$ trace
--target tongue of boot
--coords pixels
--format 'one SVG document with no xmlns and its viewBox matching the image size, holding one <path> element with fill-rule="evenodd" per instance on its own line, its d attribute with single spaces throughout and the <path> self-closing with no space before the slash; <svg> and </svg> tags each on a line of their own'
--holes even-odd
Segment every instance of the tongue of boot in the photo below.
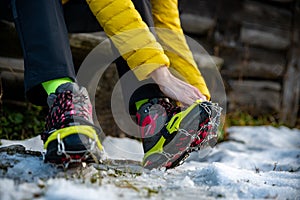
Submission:
<svg viewBox="0 0 300 200">
<path fill-rule="evenodd" d="M 47 99 L 47 103 L 49 107 L 49 108 L 53 105 L 55 98 L 56 100 L 57 94 L 58 94 L 68 90 L 72 92 L 73 93 L 79 91 L 79 87 L 78 84 L 71 82 L 67 82 L 69 83 L 65 83 L 61 85 L 57 88 L 55 93 L 51 93 L 48 97 Z"/>
</svg>

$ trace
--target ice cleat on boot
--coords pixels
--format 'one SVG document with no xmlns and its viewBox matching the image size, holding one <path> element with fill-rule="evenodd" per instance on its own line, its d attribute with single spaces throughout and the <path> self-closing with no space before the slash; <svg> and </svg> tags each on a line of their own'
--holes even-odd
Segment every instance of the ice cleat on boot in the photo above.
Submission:
<svg viewBox="0 0 300 200">
<path fill-rule="evenodd" d="M 207 108 L 212 103 L 208 102 L 197 101 L 187 108 L 178 107 L 171 104 L 167 98 L 156 99 L 156 98 L 148 101 L 139 107 L 136 115 L 138 124 L 140 127 L 140 131 L 142 139 L 144 151 L 143 166 L 148 169 L 159 168 L 167 168 L 165 169 L 173 168 L 183 163 L 193 149 L 202 142 L 205 140 L 203 139 L 198 143 L 200 137 L 206 137 L 209 135 L 204 135 L 201 128 L 210 121 L 210 114 Z"/>
<path fill-rule="evenodd" d="M 97 134 L 101 134 L 101 129 L 94 126 L 92 116 L 92 106 L 86 89 L 77 85 L 77 83 L 64 83 L 56 89 L 56 92 L 49 95 L 47 101 L 50 109 L 46 119 L 45 131 L 40 135 L 44 143 L 44 161 L 59 164 L 63 164 L 66 168 L 70 163 L 93 162 L 97 162 L 100 158 L 103 152 L 103 148 Z"/>
</svg>

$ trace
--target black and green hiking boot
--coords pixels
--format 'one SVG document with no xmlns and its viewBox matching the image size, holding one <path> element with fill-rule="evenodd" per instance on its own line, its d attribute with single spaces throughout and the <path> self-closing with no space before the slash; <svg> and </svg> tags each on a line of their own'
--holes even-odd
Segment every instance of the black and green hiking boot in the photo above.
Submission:
<svg viewBox="0 0 300 200">
<path fill-rule="evenodd" d="M 151 99 L 140 106 L 136 114 L 137 122 L 140 127 L 140 132 L 142 139 L 144 151 L 143 166 L 148 169 L 159 168 L 167 168 L 165 169 L 173 168 L 183 163 L 191 151 L 198 150 L 205 141 L 207 143 L 212 140 L 216 141 L 217 134 L 210 130 L 217 130 L 212 128 L 212 113 L 213 103 L 207 102 L 197 101 L 189 107 L 185 108 L 173 105 L 167 98 L 161 98 L 159 99 Z"/>
<path fill-rule="evenodd" d="M 101 131 L 100 128 L 94 127 L 92 116 L 92 106 L 87 91 L 84 87 L 80 87 L 75 83 L 64 83 L 56 89 L 56 92 L 49 95 L 47 101 L 50 109 L 46 119 L 45 131 L 40 135 L 44 143 L 44 161 L 59 164 L 63 164 L 66 168 L 71 163 L 77 163 L 95 161 L 101 157 L 103 148 L 98 137 Z"/>
</svg>

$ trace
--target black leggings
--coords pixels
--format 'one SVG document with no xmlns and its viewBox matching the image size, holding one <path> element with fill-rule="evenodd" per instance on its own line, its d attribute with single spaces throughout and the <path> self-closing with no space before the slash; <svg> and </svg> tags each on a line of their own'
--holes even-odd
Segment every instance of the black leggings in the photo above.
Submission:
<svg viewBox="0 0 300 200">
<path fill-rule="evenodd" d="M 61 0 L 1 0 L 0 6 L 3 11 L 0 19 L 8 19 L 13 18 L 19 37 L 23 51 L 25 72 L 24 76 L 26 97 L 33 103 L 39 105 L 45 105 L 46 101 L 47 95 L 41 85 L 41 83 L 46 81 L 64 77 L 68 77 L 76 81 L 76 76 L 67 33 L 104 31 L 90 10 L 85 0 L 71 0 L 62 7 Z M 134 102 L 147 98 L 164 97 L 156 84 L 150 84 L 144 85 L 136 90 L 130 97 L 126 94 L 130 89 L 130 85 L 135 85 L 138 81 L 135 76 L 131 76 L 133 80 L 121 82 L 123 93 L 125 98 L 125 102 L 129 102 L 129 109 L 133 114 L 135 106 Z M 132 0 L 136 8 L 144 21 L 150 27 L 154 27 L 151 11 L 151 6 L 149 0 Z M 128 66 L 126 61 L 120 56 L 115 62 L 117 66 L 119 77 L 121 77 L 127 72 L 132 73 Z"/>
</svg>

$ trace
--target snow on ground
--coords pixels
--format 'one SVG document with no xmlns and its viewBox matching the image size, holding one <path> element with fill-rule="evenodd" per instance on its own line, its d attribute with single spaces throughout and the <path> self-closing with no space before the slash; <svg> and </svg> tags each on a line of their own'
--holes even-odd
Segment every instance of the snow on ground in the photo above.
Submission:
<svg viewBox="0 0 300 200">
<path fill-rule="evenodd" d="M 171 170 L 165 171 L 154 170 L 150 171 L 145 171 L 141 174 L 122 173 L 114 170 L 100 171 L 91 166 L 76 172 L 63 172 L 52 165 L 43 163 L 40 156 L 27 156 L 16 154 L 1 154 L 0 167 L 0 200 L 21 199 L 57 200 L 70 199 L 78 200 L 87 199 L 185 199 L 294 199 L 300 199 L 300 130 L 283 127 L 277 128 L 266 126 L 259 127 L 232 127 L 228 129 L 230 136 L 229 141 L 221 143 L 211 150 L 207 157 L 205 152 L 193 153 L 184 165 Z M 109 158 L 142 160 L 142 148 L 139 142 L 126 138 L 120 139 L 108 137 L 104 143 Z M 1 140 L 3 146 L 14 144 L 22 144 L 30 150 L 41 150 L 42 144 L 38 137 L 25 141 L 11 141 Z"/>
</svg>

